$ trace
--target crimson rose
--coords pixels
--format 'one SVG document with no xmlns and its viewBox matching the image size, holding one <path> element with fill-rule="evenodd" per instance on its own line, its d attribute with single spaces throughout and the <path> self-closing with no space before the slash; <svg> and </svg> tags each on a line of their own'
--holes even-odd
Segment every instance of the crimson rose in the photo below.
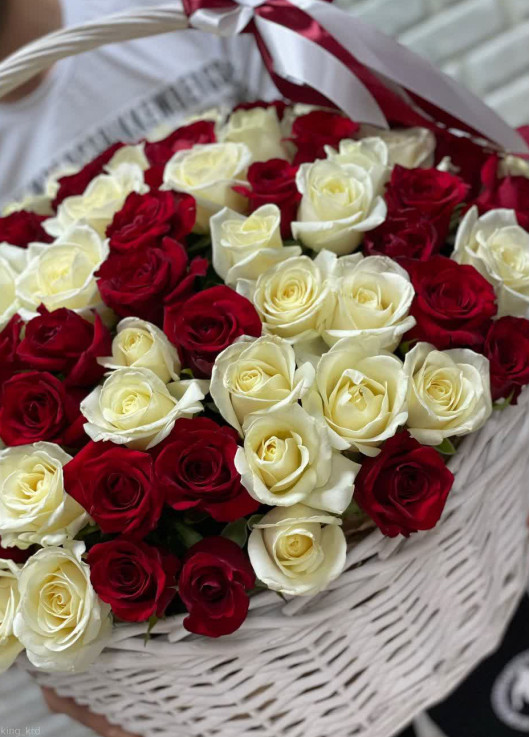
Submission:
<svg viewBox="0 0 530 737">
<path fill-rule="evenodd" d="M 117 142 L 113 144 L 75 173 L 63 176 L 58 181 L 59 186 L 58 191 L 52 204 L 55 210 L 65 198 L 83 193 L 91 181 L 97 176 L 103 173 L 105 165 L 109 162 L 115 153 L 125 144 Z"/>
<path fill-rule="evenodd" d="M 180 565 L 176 557 L 138 540 L 130 539 L 124 536 L 110 541 L 96 544 L 90 550 L 87 557 L 93 587 L 100 598 L 111 606 L 113 613 L 122 620 L 134 622 L 146 621 L 152 616 L 161 617 L 176 593 L 176 578 Z"/>
<path fill-rule="evenodd" d="M 506 316 L 492 322 L 486 337 L 483 352 L 490 362 L 490 377 L 492 398 L 494 401 L 503 398 L 508 398 L 511 394 L 511 404 L 515 404 L 523 386 L 529 384 L 529 320 L 522 318 Z"/>
<path fill-rule="evenodd" d="M 145 180 L 151 189 L 156 189 L 162 184 L 164 167 L 170 158 L 178 151 L 189 149 L 198 144 L 208 144 L 216 142 L 215 129 L 215 122 L 208 120 L 201 120 L 179 128 L 160 141 L 151 142 L 146 141 L 144 151 L 151 166 L 145 173 Z"/>
<path fill-rule="evenodd" d="M 0 399 L 0 438 L 9 446 L 29 444 L 39 441 L 48 441 L 67 446 L 79 446 L 85 437 L 83 430 L 84 419 L 79 410 L 79 404 L 82 397 L 79 390 L 67 389 L 61 381 L 48 372 L 34 371 L 15 375 L 2 385 Z"/>
<path fill-rule="evenodd" d="M 257 101 L 240 103 L 234 107 L 234 112 L 240 110 L 250 110 L 258 108 L 266 109 L 270 107 L 274 107 L 277 113 L 279 121 L 283 119 L 287 105 L 285 101 L 280 99 L 272 101 L 267 101 L 259 100 Z"/>
<path fill-rule="evenodd" d="M 17 349 L 20 342 L 20 335 L 23 324 L 22 320 L 18 314 L 15 314 L 4 327 L 0 333 L 0 385 L 6 381 L 21 367 L 17 354 Z"/>
<path fill-rule="evenodd" d="M 164 237 L 161 246 L 153 248 L 148 247 L 124 253 L 111 253 L 97 273 L 98 285 L 103 301 L 121 317 L 136 316 L 159 325 L 163 318 L 164 300 L 178 288 L 178 293 L 184 296 L 191 292 L 196 275 L 204 275 L 207 267 L 202 259 L 195 259 L 188 270 L 188 256 L 183 246 L 172 238 Z"/>
<path fill-rule="evenodd" d="M 266 204 L 276 204 L 281 211 L 281 233 L 284 238 L 289 238 L 291 234 L 291 222 L 296 219 L 298 206 L 302 196 L 298 191 L 295 180 L 298 167 L 291 165 L 288 161 L 281 159 L 272 159 L 268 161 L 254 163 L 248 168 L 247 179 L 250 186 L 237 186 L 233 189 L 249 199 L 250 210 L 253 211 Z"/>
<path fill-rule="evenodd" d="M 337 148 L 339 143 L 342 139 L 352 138 L 359 129 L 359 124 L 340 114 L 328 111 L 317 110 L 304 115 L 297 117 L 292 126 L 291 139 L 297 147 L 297 152 L 294 159 L 294 164 L 297 165 L 306 162 L 310 162 L 327 157 L 323 146 L 327 145 Z"/>
<path fill-rule="evenodd" d="M 397 165 L 393 168 L 390 181 L 387 187 L 385 198 L 389 209 L 389 215 L 396 211 L 400 211 L 406 208 L 414 208 L 428 218 L 436 229 L 441 244 L 447 235 L 452 213 L 456 206 L 464 201 L 468 193 L 469 187 L 461 178 L 452 174 L 432 168 L 416 168 L 410 169 Z"/>
<path fill-rule="evenodd" d="M 433 528 L 439 520 L 455 477 L 444 463 L 440 455 L 434 448 L 422 445 L 410 436 L 407 431 L 402 431 L 386 441 L 378 456 L 364 459 L 355 481 L 354 499 L 365 513 L 369 515 L 385 536 L 394 537 L 400 534 L 407 536 L 414 532 Z"/>
<path fill-rule="evenodd" d="M 458 169 L 458 175 L 470 188 L 469 195 L 475 198 L 481 187 L 481 168 L 490 155 L 489 151 L 466 136 L 457 136 L 442 127 L 434 130 L 437 144 L 435 152 L 435 161 L 441 161 L 445 157 L 450 157 L 452 165 Z"/>
<path fill-rule="evenodd" d="M 89 442 L 64 468 L 64 481 L 66 490 L 90 515 L 105 534 L 122 533 L 131 537 L 142 538 L 156 526 L 161 514 L 164 500 L 163 493 L 154 483 L 152 458 L 149 454 L 113 444 L 112 442 Z"/>
<path fill-rule="evenodd" d="M 32 555 L 33 551 L 31 547 L 23 550 L 14 546 L 8 547 L 3 547 L 1 543 L 1 536 L 0 539 L 0 560 L 4 559 L 11 560 L 17 564 L 21 564 L 25 563 L 28 558 Z"/>
<path fill-rule="evenodd" d="M 249 605 L 247 592 L 255 586 L 255 574 L 246 555 L 237 544 L 223 537 L 212 537 L 204 539 L 192 546 L 186 555 L 179 580 L 179 594 L 189 613 L 184 622 L 184 626 L 189 632 L 214 637 L 230 634 L 239 628 L 246 617 Z"/>
<path fill-rule="evenodd" d="M 405 335 L 405 340 L 426 341 L 431 343 L 440 350 L 456 347 L 480 348 L 484 341 L 489 324 L 489 320 L 497 311 L 493 287 L 479 273 L 473 266 L 459 264 L 451 259 L 438 255 L 427 261 L 402 261 L 410 276 L 416 294 L 409 313 L 416 319 L 416 325 Z"/>
<path fill-rule="evenodd" d="M 155 464 L 155 475 L 168 504 L 178 511 L 194 507 L 206 512 L 218 522 L 229 522 L 256 511 L 259 505 L 241 484 L 240 476 L 234 465 L 234 457 L 238 447 L 238 433 L 228 426 L 221 427 L 209 418 L 199 417 L 191 419 L 178 419 L 169 437 L 154 450 L 159 451 Z"/>
<path fill-rule="evenodd" d="M 69 309 L 63 308 L 50 312 L 43 305 L 39 309 L 40 314 L 27 323 L 24 337 L 17 349 L 18 358 L 25 367 L 66 374 L 65 384 L 73 386 L 90 386 L 96 384 L 106 370 L 97 363 L 97 357 L 108 355 L 111 351 L 112 339 L 109 332 L 102 322 L 100 317 L 96 312 L 93 324 Z"/>
<path fill-rule="evenodd" d="M 42 216 L 30 211 L 21 210 L 0 218 L 0 242 L 4 242 L 21 247 L 25 247 L 31 242 L 41 242 L 46 243 L 51 242 L 52 238 L 46 233 L 41 224 L 48 216 Z"/>
<path fill-rule="evenodd" d="M 190 233 L 195 223 L 195 200 L 190 195 L 168 191 L 155 190 L 142 195 L 135 192 L 129 194 L 121 210 L 115 214 L 112 222 L 107 228 L 106 234 L 109 238 L 109 244 L 111 251 L 126 253 L 134 250 L 161 245 L 162 238 L 166 236 L 178 241 L 183 237 Z"/>
<path fill-rule="evenodd" d="M 527 230 L 529 229 L 529 180 L 524 176 L 514 176 L 498 177 L 497 173 L 498 165 L 498 155 L 492 155 L 483 166 L 481 172 L 482 190 L 475 202 L 481 214 L 495 208 L 514 209 L 519 225 Z"/>
<path fill-rule="evenodd" d="M 364 239 L 364 250 L 369 255 L 384 255 L 395 260 L 406 258 L 422 260 L 429 260 L 438 250 L 438 235 L 430 220 L 415 209 L 409 208 L 403 210 L 390 213 L 385 221 L 375 229 L 366 233 Z"/>
<path fill-rule="evenodd" d="M 191 368 L 195 376 L 201 378 L 209 378 L 216 357 L 220 352 L 233 343 L 236 338 L 242 335 L 260 337 L 262 329 L 261 321 L 252 304 L 245 298 L 226 286 L 222 285 L 207 289 L 186 299 L 171 303 L 166 307 L 164 317 L 164 331 L 170 340 L 178 349 L 183 366 Z"/>
</svg>

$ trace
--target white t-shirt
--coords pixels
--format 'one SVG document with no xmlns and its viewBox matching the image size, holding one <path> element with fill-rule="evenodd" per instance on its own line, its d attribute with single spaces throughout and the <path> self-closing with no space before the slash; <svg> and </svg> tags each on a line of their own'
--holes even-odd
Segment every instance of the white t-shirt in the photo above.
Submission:
<svg viewBox="0 0 530 737">
<path fill-rule="evenodd" d="M 263 67 L 251 36 L 223 39 L 191 30 L 172 33 L 108 45 L 87 53 L 65 59 L 55 65 L 41 84 L 33 93 L 14 103 L 0 103 L 0 204 L 19 199 L 27 193 L 41 192 L 49 172 L 69 163 L 83 164 L 116 141 L 135 141 L 166 120 L 175 121 L 220 104 L 232 105 L 243 99 L 271 99 L 277 94 Z M 64 26 L 81 23 L 89 19 L 137 7 L 160 4 L 160 0 L 62 0 Z"/>
</svg>

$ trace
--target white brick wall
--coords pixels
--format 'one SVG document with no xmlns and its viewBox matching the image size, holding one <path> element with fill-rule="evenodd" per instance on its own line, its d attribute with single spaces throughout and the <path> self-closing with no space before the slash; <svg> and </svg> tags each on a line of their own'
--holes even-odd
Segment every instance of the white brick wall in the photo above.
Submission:
<svg viewBox="0 0 530 737">
<path fill-rule="evenodd" d="M 337 3 L 424 56 L 483 98 L 511 124 L 517 126 L 528 122 L 528 0 L 336 0 Z"/>
</svg>

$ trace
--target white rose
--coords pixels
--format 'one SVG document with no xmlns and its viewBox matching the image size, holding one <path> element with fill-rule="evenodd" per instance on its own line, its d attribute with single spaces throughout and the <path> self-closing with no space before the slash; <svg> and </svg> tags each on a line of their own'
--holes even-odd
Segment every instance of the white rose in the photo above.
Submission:
<svg viewBox="0 0 530 737">
<path fill-rule="evenodd" d="M 224 419 L 241 433 L 241 426 L 248 414 L 266 412 L 273 408 L 282 408 L 294 403 L 306 393 L 314 380 L 314 370 L 308 362 L 297 369 L 294 351 L 291 345 L 284 339 L 272 335 L 254 339 L 245 337 L 228 347 L 217 356 L 212 373 L 210 388 L 211 396 Z"/>
<path fill-rule="evenodd" d="M 330 445 L 325 424 L 308 415 L 297 403 L 280 409 L 274 408 L 264 415 L 248 415 L 244 423 L 244 448 L 238 448 L 235 458 L 236 469 L 241 475 L 241 481 L 251 497 L 269 506 L 291 506 L 301 501 L 315 509 L 341 514 L 352 500 L 354 479 L 360 466 L 333 449 Z"/>
<path fill-rule="evenodd" d="M 210 224 L 212 243 L 212 260 L 215 271 L 228 286 L 235 286 L 240 279 L 255 280 L 265 271 L 277 263 L 291 257 L 301 255 L 301 248 L 297 246 L 284 247 L 281 239 L 280 228 L 281 213 L 277 206 L 272 204 L 260 207 L 247 217 L 225 208 L 211 218 Z"/>
<path fill-rule="evenodd" d="M 81 672 L 94 662 L 110 639 L 112 628 L 112 623 L 110 606 L 99 599 L 91 584 L 89 566 L 80 559 L 84 549 L 84 543 L 73 543 L 70 549 L 50 547 L 42 549 L 29 559 L 22 570 L 19 577 L 20 607 L 15 617 L 14 628 L 15 634 L 26 649 L 28 658 L 33 665 L 48 672 Z"/>
<path fill-rule="evenodd" d="M 392 437 L 407 418 L 406 398 L 407 394 L 407 378 L 401 361 L 393 355 L 380 350 L 378 340 L 371 338 L 344 338 L 336 343 L 318 362 L 314 389 L 303 398 L 303 406 L 314 416 L 324 418 L 328 425 L 332 445 L 341 450 L 352 448 L 372 457 L 378 454 L 377 447 L 386 439 Z"/>
<path fill-rule="evenodd" d="M 375 174 L 355 164 L 341 164 L 328 160 L 318 160 L 313 163 L 300 165 L 296 179 L 297 187 L 302 196 L 298 212 L 298 220 L 291 224 L 293 237 L 300 240 L 306 247 L 319 251 L 325 248 L 339 255 L 353 252 L 360 244 L 364 233 L 380 225 L 385 220 L 387 208 L 383 198 L 378 195 L 376 189 L 380 182 L 374 180 Z"/>
<path fill-rule="evenodd" d="M 389 157 L 388 148 L 384 140 L 378 137 L 372 137 L 359 140 L 344 139 L 339 142 L 338 152 L 330 146 L 324 146 L 328 160 L 341 164 L 354 164 L 366 170 L 371 175 L 374 185 L 374 191 L 378 194 L 382 194 L 384 186 L 390 175 Z"/>
<path fill-rule="evenodd" d="M 93 229 L 85 225 L 75 225 L 51 244 L 30 244 L 28 248 L 28 262 L 26 267 L 16 280 L 16 295 L 24 307 L 35 311 L 41 303 L 51 311 L 64 307 L 71 309 L 81 314 L 87 313 L 93 308 L 102 307 L 102 301 L 97 286 L 95 274 L 108 255 L 109 250 L 107 241 L 103 241 Z"/>
<path fill-rule="evenodd" d="M 276 110 L 272 105 L 266 108 L 240 109 L 232 113 L 224 126 L 218 128 L 218 140 L 225 142 L 244 143 L 252 153 L 252 162 L 261 162 L 276 158 L 286 159 L 286 150 L 282 143 L 282 135 Z"/>
<path fill-rule="evenodd" d="M 436 138 L 430 130 L 421 127 L 382 129 L 369 125 L 362 125 L 360 129 L 360 138 L 376 136 L 383 140 L 388 148 L 390 166 L 399 165 L 406 168 L 415 168 L 419 167 L 428 168 L 434 166 L 434 154 L 436 146 Z"/>
<path fill-rule="evenodd" d="M 67 539 L 73 539 L 80 529 L 86 525 L 89 519 L 88 514 L 64 489 L 63 466 L 71 460 L 71 456 L 66 453 L 56 444 L 44 442 L 38 442 L 33 444 L 7 448 L 0 452 L 0 534 L 3 546 L 16 546 L 20 548 L 26 548 L 33 544 L 38 544 L 43 546 L 63 544 Z"/>
<path fill-rule="evenodd" d="M 500 177 L 513 176 L 522 176 L 530 179 L 529 161 L 519 156 L 509 154 L 502 157 L 499 162 L 498 169 L 498 174 Z"/>
<path fill-rule="evenodd" d="M 344 569 L 346 562 L 346 541 L 339 518 L 314 510 L 302 503 L 289 508 L 275 508 L 265 515 L 259 524 L 255 525 L 249 538 L 248 551 L 251 563 L 258 579 L 270 589 L 289 595 L 314 595 L 326 588 L 330 582 L 338 578 Z"/>
<path fill-rule="evenodd" d="M 25 249 L 5 243 L 0 243 L 0 331 L 13 315 L 18 311 L 20 304 L 16 292 L 16 278 L 25 267 L 27 259 L 27 249 Z"/>
<path fill-rule="evenodd" d="M 233 190 L 234 185 L 243 184 L 247 169 L 251 161 L 251 153 L 244 143 L 223 143 L 196 145 L 191 149 L 179 151 L 169 160 L 164 169 L 164 188 L 187 192 L 195 198 L 197 206 L 195 231 L 207 233 L 209 228 L 209 218 L 225 206 L 237 211 L 244 211 L 247 201 Z"/>
<path fill-rule="evenodd" d="M 126 198 L 132 191 L 141 194 L 148 192 L 148 188 L 144 181 L 144 175 L 142 169 L 136 164 L 122 163 L 111 172 L 102 174 L 94 178 L 89 184 L 83 194 L 71 196 L 64 199 L 58 208 L 56 217 L 44 221 L 43 226 L 47 233 L 55 237 L 60 236 L 72 226 L 78 223 L 84 223 L 91 226 L 103 239 L 107 227 L 111 222 L 115 214 L 122 208 Z"/>
<path fill-rule="evenodd" d="M 405 370 L 409 379 L 408 408 L 409 412 L 407 426 L 411 434 L 420 442 L 427 445 L 439 445 L 447 437 L 464 435 L 473 432 L 483 426 L 493 411 L 490 390 L 489 360 L 469 349 L 453 349 L 439 352 L 430 344 L 421 342 L 405 355 Z"/>
<path fill-rule="evenodd" d="M 81 402 L 80 409 L 88 421 L 84 426 L 85 431 L 95 442 L 109 440 L 117 444 L 124 444 L 135 449 L 145 450 L 154 446 L 160 442 L 171 432 L 178 417 L 188 417 L 201 411 L 204 393 L 198 380 L 175 382 L 167 386 L 157 375 L 147 368 L 118 368 L 106 379 L 102 386 L 98 386 Z"/>
<path fill-rule="evenodd" d="M 407 272 L 390 258 L 383 256 L 375 256 L 363 257 L 361 253 L 336 259 L 334 264 L 330 267 L 330 279 L 331 287 L 336 297 L 334 309 L 322 337 L 330 346 L 343 337 L 357 337 L 362 338 L 372 335 L 379 339 L 381 348 L 392 351 L 397 347 L 403 334 L 415 325 L 415 319 L 408 315 L 414 295 L 414 291 Z"/>
<path fill-rule="evenodd" d="M 14 634 L 13 628 L 15 615 L 19 604 L 19 598 L 18 579 L 20 571 L 20 567 L 10 560 L 0 559 L 0 673 L 6 671 L 15 661 L 19 653 L 23 650 L 23 646 Z"/>
<path fill-rule="evenodd" d="M 506 315 L 524 317 L 528 316 L 529 286 L 529 234 L 518 225 L 514 211 L 506 209 L 494 209 L 479 217 L 477 207 L 473 206 L 466 214 L 459 226 L 455 241 L 455 248 L 452 257 L 457 262 L 474 266 L 488 281 L 495 289 L 498 305 L 498 317 Z"/>
<path fill-rule="evenodd" d="M 127 367 L 151 369 L 164 383 L 178 380 L 181 366 L 176 348 L 171 344 L 162 330 L 150 323 L 135 317 L 128 317 L 121 320 L 117 327 L 117 333 L 112 343 L 112 356 L 98 358 L 98 363 L 106 368 L 113 369 Z"/>
<path fill-rule="evenodd" d="M 142 171 L 146 171 L 150 165 L 144 150 L 145 144 L 142 143 L 134 145 L 127 145 L 123 146 L 117 150 L 106 165 L 105 170 L 111 174 L 116 173 L 123 164 L 133 165 L 139 167 Z"/>
<path fill-rule="evenodd" d="M 266 332 L 288 339 L 292 342 L 312 339 L 320 335 L 329 317 L 332 298 L 329 285 L 325 276 L 325 262 L 330 254 L 322 253 L 313 260 L 306 256 L 292 257 L 273 266 L 260 276 L 255 284 L 242 282 L 238 283 L 238 290 L 252 301 L 261 319 Z"/>
</svg>

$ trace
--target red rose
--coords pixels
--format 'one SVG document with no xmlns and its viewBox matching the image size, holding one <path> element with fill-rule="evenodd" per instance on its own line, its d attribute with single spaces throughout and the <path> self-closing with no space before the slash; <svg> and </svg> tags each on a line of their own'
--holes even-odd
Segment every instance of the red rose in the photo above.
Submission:
<svg viewBox="0 0 530 737">
<path fill-rule="evenodd" d="M 178 128 L 162 140 L 154 142 L 146 142 L 144 150 L 150 164 L 150 168 L 145 174 L 145 181 L 152 189 L 160 186 L 163 180 L 163 173 L 165 165 L 170 158 L 178 151 L 189 149 L 198 144 L 208 144 L 216 142 L 214 121 L 202 120 Z"/>
<path fill-rule="evenodd" d="M 284 238 L 291 238 L 291 222 L 296 219 L 298 206 L 302 196 L 298 191 L 295 180 L 298 167 L 291 165 L 288 161 L 280 159 L 272 159 L 265 162 L 259 162 L 252 164 L 249 168 L 247 175 L 249 186 L 235 186 L 234 190 L 248 198 L 251 212 L 266 204 L 276 204 L 281 212 L 281 233 Z"/>
<path fill-rule="evenodd" d="M 47 243 L 53 240 L 42 227 L 41 223 L 48 217 L 42 216 L 30 211 L 20 210 L 4 217 L 0 217 L 0 242 L 5 242 L 17 246 L 25 248 L 31 242 L 40 242 Z"/>
<path fill-rule="evenodd" d="M 135 250 L 161 245 L 162 238 L 166 236 L 178 241 L 183 237 L 190 233 L 195 223 L 195 200 L 190 195 L 168 191 L 156 190 L 142 195 L 134 192 L 128 195 L 123 207 L 114 217 L 112 222 L 107 228 L 106 234 L 109 238 L 110 251 L 125 253 Z"/>
<path fill-rule="evenodd" d="M 352 138 L 359 129 L 359 124 L 338 113 L 326 111 L 317 110 L 296 118 L 292 126 L 291 139 L 297 147 L 297 152 L 294 159 L 296 165 L 306 162 L 310 162 L 327 157 L 323 146 L 327 145 L 337 148 L 339 143 L 342 139 Z"/>
<path fill-rule="evenodd" d="M 65 489 L 86 510 L 99 526 L 104 534 L 122 533 L 131 537 L 142 538 L 156 526 L 162 511 L 164 499 L 160 489 L 154 485 L 152 457 L 147 453 L 137 451 L 108 442 L 89 442 L 64 468 Z"/>
<path fill-rule="evenodd" d="M 176 557 L 138 540 L 121 537 L 110 541 L 97 544 L 91 548 L 87 556 L 92 584 L 99 597 L 111 606 L 113 613 L 122 620 L 133 622 L 147 621 L 152 616 L 161 617 L 176 593 L 176 578 L 180 565 Z"/>
<path fill-rule="evenodd" d="M 354 499 L 365 513 L 369 515 L 385 536 L 394 537 L 400 534 L 407 536 L 414 532 L 433 528 L 439 520 L 455 477 L 444 463 L 438 452 L 434 448 L 422 445 L 410 436 L 407 431 L 402 431 L 386 441 L 378 456 L 364 459 L 355 481 Z"/>
<path fill-rule="evenodd" d="M 23 550 L 19 548 L 15 547 L 3 547 L 1 544 L 1 536 L 0 538 L 0 560 L 4 559 L 11 560 L 17 564 L 21 564 L 25 563 L 27 559 L 31 556 L 33 552 L 31 548 L 25 549 Z"/>
<path fill-rule="evenodd" d="M 428 218 L 416 210 L 410 208 L 405 210 L 390 212 L 385 222 L 373 230 L 366 233 L 364 239 L 364 250 L 369 255 L 384 255 L 396 260 L 404 258 L 427 260 L 433 256 L 438 250 L 438 234 Z"/>
<path fill-rule="evenodd" d="M 136 316 L 159 325 L 163 316 L 163 301 L 177 289 L 184 294 L 191 289 L 196 275 L 201 275 L 205 273 L 203 260 L 194 260 L 188 270 L 188 257 L 183 245 L 165 236 L 160 247 L 152 248 L 144 248 L 125 253 L 111 253 L 97 273 L 98 285 L 103 301 L 121 317 Z"/>
<path fill-rule="evenodd" d="M 20 363 L 17 356 L 17 349 L 20 342 L 20 335 L 23 324 L 22 318 L 16 313 L 5 326 L 0 333 L 0 385 L 11 377 L 20 367 Z"/>
<path fill-rule="evenodd" d="M 255 574 L 246 555 L 237 544 L 223 537 L 210 537 L 202 540 L 190 548 L 186 556 L 179 580 L 179 594 L 189 613 L 184 622 L 184 626 L 189 632 L 214 637 L 230 634 L 239 628 L 245 619 L 248 611 L 249 601 L 247 592 L 255 586 Z"/>
<path fill-rule="evenodd" d="M 452 134 L 446 129 L 441 128 L 435 130 L 437 144 L 435 152 L 435 161 L 441 161 L 444 157 L 449 156 L 453 165 L 458 168 L 458 175 L 464 182 L 470 186 L 469 196 L 476 197 L 481 187 L 481 180 L 480 173 L 483 165 L 490 155 L 489 151 L 466 136 L 457 136 Z"/>
<path fill-rule="evenodd" d="M 97 357 L 110 355 L 113 339 L 96 312 L 93 324 L 72 311 L 63 307 L 50 313 L 43 305 L 38 309 L 41 314 L 28 322 L 25 331 L 25 335 L 18 348 L 17 354 L 24 367 L 66 374 L 65 384 L 72 386 L 90 386 L 97 383 L 106 370 L 97 363 Z"/>
<path fill-rule="evenodd" d="M 234 108 L 234 112 L 238 110 L 251 110 L 257 108 L 265 109 L 273 106 L 276 110 L 279 120 L 283 119 L 287 105 L 283 100 L 279 99 L 280 100 L 268 101 L 262 101 L 264 100 L 250 102 L 240 103 Z"/>
<path fill-rule="evenodd" d="M 494 401 L 512 395 L 511 404 L 515 404 L 523 386 L 529 384 L 529 320 L 522 318 L 506 316 L 492 322 L 486 337 L 483 352 L 490 362 L 490 377 L 492 398 Z"/>
<path fill-rule="evenodd" d="M 489 320 L 497 311 L 493 287 L 479 273 L 473 266 L 459 264 L 451 259 L 438 255 L 427 261 L 403 261 L 402 264 L 408 271 L 416 294 L 409 313 L 416 318 L 416 325 L 405 335 L 405 340 L 427 341 L 435 345 L 439 350 L 456 347 L 480 348 L 484 341 L 489 324 Z"/>
<path fill-rule="evenodd" d="M 78 391 L 67 390 L 62 382 L 50 373 L 34 371 L 15 375 L 2 385 L 0 399 L 0 438 L 9 446 L 29 444 L 39 441 L 48 441 L 67 446 L 78 446 L 85 437 L 83 430 L 84 419 L 79 410 L 81 395 Z"/>
<path fill-rule="evenodd" d="M 56 197 L 52 204 L 55 209 L 59 206 L 64 199 L 71 196 L 82 194 L 90 182 L 97 176 L 103 173 L 104 167 L 111 159 L 116 151 L 126 144 L 117 142 L 113 144 L 75 173 L 61 177 L 58 181 L 59 187 Z"/>
<path fill-rule="evenodd" d="M 452 214 L 456 206 L 464 201 L 468 193 L 469 187 L 461 178 L 452 174 L 432 168 L 416 168 L 410 169 L 397 165 L 393 168 L 390 181 L 387 187 L 385 198 L 388 206 L 390 216 L 395 210 L 400 211 L 406 208 L 416 209 L 432 222 L 438 233 L 440 244 L 446 238 Z"/>
<path fill-rule="evenodd" d="M 223 285 L 207 289 L 190 297 L 168 305 L 165 310 L 164 319 L 164 331 L 172 343 L 177 347 L 183 365 L 191 369 L 196 377 L 209 378 L 216 357 L 220 352 L 233 343 L 236 338 L 242 335 L 260 337 L 262 330 L 261 321 L 254 307 L 247 299 L 228 287 Z"/>
<path fill-rule="evenodd" d="M 529 180 L 524 176 L 514 176 L 498 177 L 497 173 L 498 165 L 498 155 L 492 155 L 481 169 L 482 190 L 475 202 L 481 214 L 492 209 L 504 208 L 514 210 L 520 226 L 528 230 L 529 226 Z"/>
<path fill-rule="evenodd" d="M 234 465 L 234 457 L 238 447 L 238 433 L 230 427 L 221 427 L 209 418 L 199 417 L 191 419 L 178 419 L 169 437 L 155 449 L 159 451 L 155 464 L 155 474 L 159 485 L 165 495 L 166 502 L 176 510 L 195 508 L 206 512 L 218 522 L 233 521 L 257 510 L 260 504 L 252 499 L 241 483 L 240 476 Z"/>
</svg>

